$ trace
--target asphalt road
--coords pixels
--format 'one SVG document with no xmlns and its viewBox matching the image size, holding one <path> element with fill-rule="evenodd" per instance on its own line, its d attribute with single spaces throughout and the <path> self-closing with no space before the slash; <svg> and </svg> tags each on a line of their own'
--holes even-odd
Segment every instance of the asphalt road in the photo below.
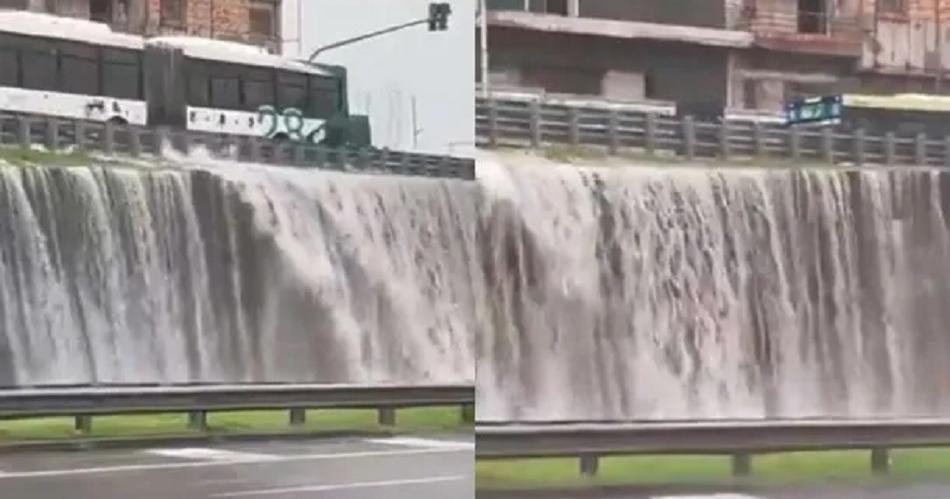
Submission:
<svg viewBox="0 0 950 499">
<path fill-rule="evenodd" d="M 365 499 L 391 498 L 419 499 L 474 498 L 474 440 L 470 435 L 434 438 L 404 437 L 384 439 L 346 439 L 223 444 L 198 447 L 15 454 L 0 455 L 0 498 L 11 499 L 217 499 L 237 498 L 298 499 L 302 498 Z"/>
</svg>

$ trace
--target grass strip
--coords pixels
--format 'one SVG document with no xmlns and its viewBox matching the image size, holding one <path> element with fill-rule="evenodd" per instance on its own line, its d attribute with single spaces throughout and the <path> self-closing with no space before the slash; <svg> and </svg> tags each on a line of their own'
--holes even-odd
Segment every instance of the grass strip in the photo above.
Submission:
<svg viewBox="0 0 950 499">
<path fill-rule="evenodd" d="M 578 459 L 564 458 L 478 461 L 476 465 L 476 486 L 481 490 L 512 489 L 568 488 L 595 486 L 635 485 L 704 484 L 732 483 L 731 460 L 728 456 L 625 456 L 601 458 L 597 476 L 592 478 L 580 476 Z M 747 479 L 751 483 L 767 485 L 794 485 L 824 483 L 858 483 L 878 480 L 870 474 L 870 451 L 849 450 L 845 451 L 797 452 L 759 455 L 752 458 L 752 476 Z M 950 449 L 904 449 L 891 451 L 891 471 L 886 481 L 901 481 L 950 479 Z"/>
</svg>

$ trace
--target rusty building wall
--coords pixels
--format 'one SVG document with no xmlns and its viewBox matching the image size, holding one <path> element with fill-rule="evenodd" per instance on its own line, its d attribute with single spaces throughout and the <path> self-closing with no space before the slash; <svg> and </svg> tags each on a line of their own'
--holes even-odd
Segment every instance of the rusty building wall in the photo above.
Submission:
<svg viewBox="0 0 950 499">
<path fill-rule="evenodd" d="M 905 0 L 905 9 L 901 11 L 887 11 L 876 0 L 863 0 L 864 9 L 876 20 L 865 44 L 862 60 L 862 67 L 869 70 L 895 74 L 932 74 L 950 69 L 950 50 L 945 48 L 950 41 L 950 0 Z"/>
</svg>

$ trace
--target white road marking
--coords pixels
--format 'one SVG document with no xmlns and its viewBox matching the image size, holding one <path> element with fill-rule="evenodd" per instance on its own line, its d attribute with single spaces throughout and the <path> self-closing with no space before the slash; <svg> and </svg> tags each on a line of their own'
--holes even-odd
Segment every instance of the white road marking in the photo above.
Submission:
<svg viewBox="0 0 950 499">
<path fill-rule="evenodd" d="M 236 462 L 220 461 L 203 461 L 199 462 L 188 462 L 113 466 L 84 468 L 76 468 L 57 470 L 50 470 L 11 472 L 0 474 L 0 481 L 7 479 L 27 478 L 114 473 L 130 471 L 142 471 L 182 469 L 208 467 L 255 464 L 261 461 L 240 461 Z M 453 449 L 411 449 L 413 450 L 371 451 L 345 453 L 309 454 L 278 456 L 265 462 L 283 462 L 349 459 L 422 454 L 433 454 L 453 452 Z"/>
<path fill-rule="evenodd" d="M 724 493 L 719 493 L 717 494 L 693 495 L 678 495 L 654 496 L 650 499 L 767 499 L 760 496 L 754 496 L 742 494 Z"/>
<path fill-rule="evenodd" d="M 239 462 L 254 462 L 271 461 L 279 458 L 279 456 L 266 454 L 250 453 L 239 452 L 220 449 L 204 448 L 169 448 L 167 449 L 151 449 L 143 451 L 144 453 L 159 456 L 186 459 L 210 461 Z"/>
<path fill-rule="evenodd" d="M 356 482 L 340 484 L 326 485 L 302 486 L 286 488 L 251 490 L 212 494 L 211 497 L 234 497 L 249 496 L 272 495 L 302 492 L 317 492 L 360 488 L 389 487 L 403 485 L 424 484 L 463 480 L 469 477 L 461 475 L 455 475 L 453 476 L 446 476 L 415 479 L 410 479 L 368 482 Z"/>
<path fill-rule="evenodd" d="M 375 439 L 366 439 L 365 441 L 370 443 L 379 444 L 395 445 L 409 447 L 449 449 L 474 449 L 475 445 L 473 442 L 468 442 L 445 440 L 428 439 L 408 437 L 393 437 L 395 438 Z"/>
</svg>

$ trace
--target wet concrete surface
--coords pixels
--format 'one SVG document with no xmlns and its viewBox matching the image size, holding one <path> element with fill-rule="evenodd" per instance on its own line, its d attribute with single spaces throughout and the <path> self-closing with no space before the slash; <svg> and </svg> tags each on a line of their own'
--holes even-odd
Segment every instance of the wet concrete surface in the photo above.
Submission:
<svg viewBox="0 0 950 499">
<path fill-rule="evenodd" d="M 345 439 L 222 444 L 218 445 L 121 450 L 29 453 L 0 455 L 0 496 L 4 499 L 149 499 L 260 498 L 290 499 L 313 498 L 355 499 L 400 498 L 474 498 L 474 440 L 469 434 L 437 437 L 404 437 L 377 439 Z"/>
</svg>

